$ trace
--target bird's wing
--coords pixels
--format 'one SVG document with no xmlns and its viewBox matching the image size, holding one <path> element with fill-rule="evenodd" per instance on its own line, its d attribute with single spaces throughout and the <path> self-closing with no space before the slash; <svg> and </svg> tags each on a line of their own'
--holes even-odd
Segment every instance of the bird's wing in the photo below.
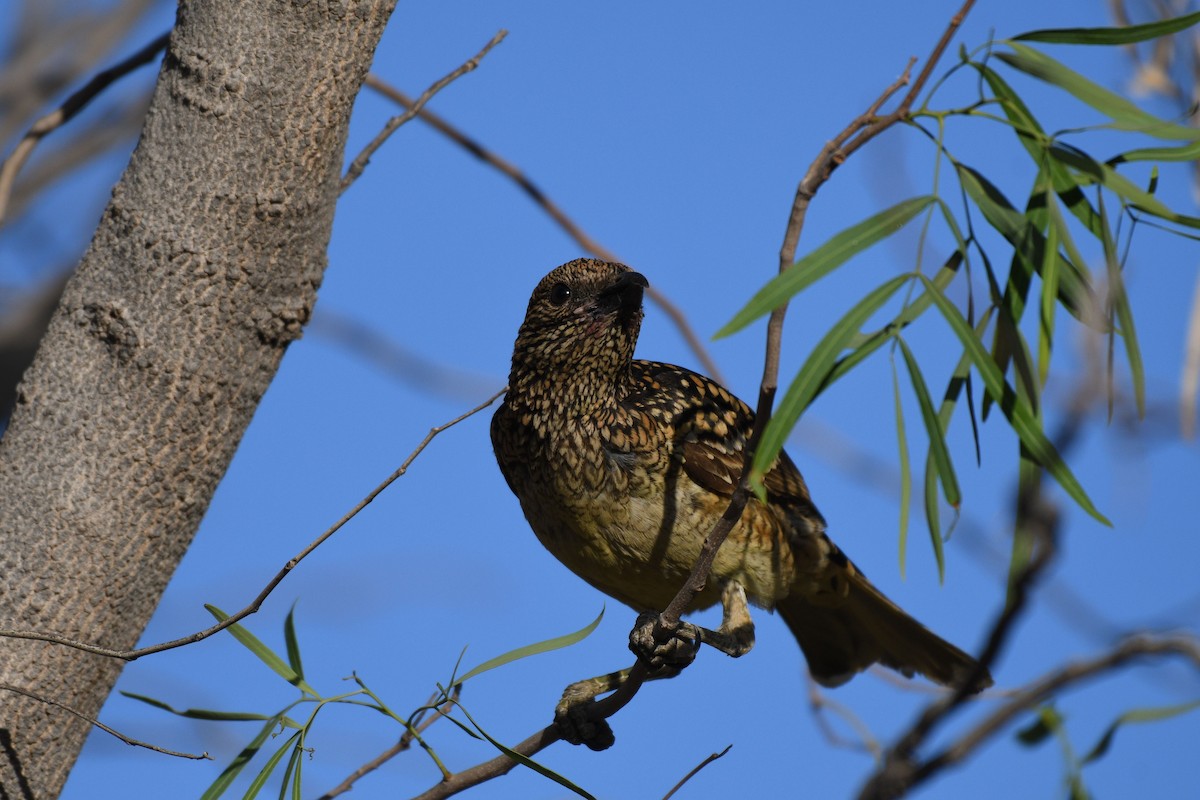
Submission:
<svg viewBox="0 0 1200 800">
<path fill-rule="evenodd" d="M 636 400 L 643 405 L 658 404 L 670 418 L 685 473 L 696 484 L 718 495 L 730 497 L 743 470 L 746 446 L 754 421 L 753 411 L 745 403 L 714 381 L 684 368 L 656 362 L 634 361 L 635 383 L 643 388 Z M 781 452 L 772 469 L 763 477 L 770 503 L 801 508 L 824 523 L 814 505 L 800 471 L 786 454 Z"/>
</svg>

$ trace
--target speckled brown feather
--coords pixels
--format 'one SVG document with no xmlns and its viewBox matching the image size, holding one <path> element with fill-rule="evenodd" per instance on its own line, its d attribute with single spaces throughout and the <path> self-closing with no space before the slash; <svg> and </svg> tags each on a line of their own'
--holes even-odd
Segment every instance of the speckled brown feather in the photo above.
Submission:
<svg viewBox="0 0 1200 800">
<path fill-rule="evenodd" d="M 688 575 L 705 537 L 724 511 L 741 469 L 746 442 L 753 424 L 753 411 L 717 383 L 679 366 L 633 359 L 646 280 L 623 265 L 581 258 L 553 270 L 535 288 L 515 346 L 508 394 L 493 418 L 491 432 L 498 463 L 537 537 L 560 561 L 597 588 L 642 612 L 664 609 Z M 925 629 L 880 593 L 828 537 L 799 470 L 784 453 L 765 477 L 768 503 L 751 500 L 717 556 L 708 588 L 696 598 L 696 609 L 716 604 L 726 583 L 740 582 L 752 603 L 779 610 L 802 647 L 815 679 L 836 686 L 877 661 L 908 675 L 919 673 L 946 685 L 962 679 L 975 665 L 969 656 Z M 987 675 L 975 688 L 992 683 Z"/>
</svg>

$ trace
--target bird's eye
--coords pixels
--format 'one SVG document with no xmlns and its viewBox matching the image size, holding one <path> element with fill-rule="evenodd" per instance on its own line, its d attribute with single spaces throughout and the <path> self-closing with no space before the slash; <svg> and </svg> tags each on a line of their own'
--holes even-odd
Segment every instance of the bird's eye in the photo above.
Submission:
<svg viewBox="0 0 1200 800">
<path fill-rule="evenodd" d="M 555 306 L 562 306 L 571 296 L 571 290 L 565 283 L 557 283 L 551 290 L 549 298 L 550 303 Z"/>
</svg>

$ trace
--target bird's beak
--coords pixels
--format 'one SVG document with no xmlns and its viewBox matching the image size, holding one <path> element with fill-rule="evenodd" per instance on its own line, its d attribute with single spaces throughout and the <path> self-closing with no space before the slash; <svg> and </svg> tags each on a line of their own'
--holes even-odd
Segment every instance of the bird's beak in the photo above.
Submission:
<svg viewBox="0 0 1200 800">
<path fill-rule="evenodd" d="M 641 274 L 634 271 L 622 272 L 611 286 L 600 292 L 599 299 L 602 305 L 609 306 L 615 310 L 619 309 L 622 314 L 627 316 L 635 313 L 641 309 L 644 288 L 648 288 L 650 282 Z"/>
</svg>

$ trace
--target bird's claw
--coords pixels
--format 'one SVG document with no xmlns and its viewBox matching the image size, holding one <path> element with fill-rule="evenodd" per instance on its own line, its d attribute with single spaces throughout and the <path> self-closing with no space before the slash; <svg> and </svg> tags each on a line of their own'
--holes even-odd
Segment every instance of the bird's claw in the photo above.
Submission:
<svg viewBox="0 0 1200 800">
<path fill-rule="evenodd" d="M 692 625 L 683 621 L 664 641 L 659 615 L 651 613 L 642 613 L 638 618 L 629 638 L 629 647 L 657 678 L 660 673 L 677 673 L 694 661 L 701 644 L 700 632 Z"/>
<path fill-rule="evenodd" d="M 595 703 L 594 697 L 584 692 L 572 692 L 579 684 L 574 684 L 564 692 L 563 697 L 556 706 L 554 724 L 563 740 L 574 745 L 582 744 L 597 752 L 607 749 L 615 743 L 615 736 L 606 719 L 592 719 L 591 710 Z"/>
</svg>

